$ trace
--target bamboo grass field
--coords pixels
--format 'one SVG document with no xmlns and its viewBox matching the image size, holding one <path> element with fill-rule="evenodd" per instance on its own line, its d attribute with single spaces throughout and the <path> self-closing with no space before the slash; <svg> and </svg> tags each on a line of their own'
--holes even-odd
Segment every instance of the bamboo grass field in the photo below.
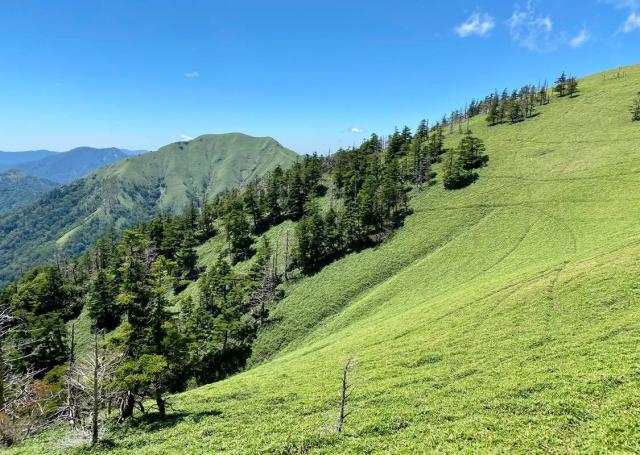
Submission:
<svg viewBox="0 0 640 455">
<path fill-rule="evenodd" d="M 520 124 L 488 126 L 483 116 L 472 119 L 469 128 L 485 142 L 489 161 L 476 182 L 463 189 L 448 192 L 438 183 L 411 196 L 412 213 L 392 237 L 379 246 L 339 259 L 314 275 L 285 283 L 285 299 L 271 310 L 272 324 L 258 334 L 248 370 L 221 381 L 172 396 L 166 420 L 141 419 L 119 427 L 91 453 L 182 454 L 223 453 L 237 454 L 484 453 L 639 453 L 640 445 L 640 124 L 631 122 L 629 107 L 640 86 L 640 65 L 623 68 L 624 77 L 613 78 L 614 70 L 580 79 L 578 96 L 557 98 L 536 110 L 539 115 Z M 87 449 L 63 449 L 64 428 L 43 433 L 24 444 L 7 449 L 7 454 L 82 453 Z M 348 373 L 352 386 L 343 433 L 335 434 L 342 368 L 350 357 L 355 365 Z M 447 134 L 447 146 L 455 146 L 461 133 Z M 216 246 L 199 248 L 212 261 Z M 285 229 L 275 227 L 270 234 L 283 236 Z"/>
</svg>

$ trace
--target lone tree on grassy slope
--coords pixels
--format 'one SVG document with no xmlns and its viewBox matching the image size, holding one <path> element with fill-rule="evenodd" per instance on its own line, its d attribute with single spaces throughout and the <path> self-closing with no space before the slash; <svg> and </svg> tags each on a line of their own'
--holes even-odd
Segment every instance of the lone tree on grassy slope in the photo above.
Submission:
<svg viewBox="0 0 640 455">
<path fill-rule="evenodd" d="M 639 91 L 631 107 L 632 121 L 640 121 L 640 93 Z"/>
<path fill-rule="evenodd" d="M 482 140 L 473 136 L 469 129 L 461 140 L 456 150 L 449 151 L 444 159 L 443 168 L 443 182 L 445 189 L 457 189 L 462 188 L 470 184 L 477 178 L 477 174 L 471 170 L 482 166 L 488 161 L 488 157 L 484 154 L 485 146 Z"/>
<path fill-rule="evenodd" d="M 563 72 L 555 82 L 553 89 L 553 93 L 557 93 L 558 96 L 562 97 L 566 95 L 567 87 L 567 78 L 565 72 Z"/>
<path fill-rule="evenodd" d="M 575 95 L 578 91 L 578 82 L 576 78 L 572 76 L 572 77 L 568 78 L 566 84 L 566 89 L 567 93 L 570 97 L 574 97 Z"/>
<path fill-rule="evenodd" d="M 466 169 L 474 169 L 483 166 L 488 161 L 488 157 L 484 153 L 486 150 L 484 143 L 480 138 L 474 137 L 470 129 L 468 130 L 460 141 L 458 148 L 459 158 L 462 162 L 462 166 Z"/>
<path fill-rule="evenodd" d="M 339 407 L 339 412 L 335 427 L 337 433 L 342 433 L 346 419 L 351 412 L 347 411 L 347 405 L 350 398 L 352 385 L 349 380 L 349 374 L 353 367 L 353 362 L 351 358 L 349 358 L 342 371 Z"/>
</svg>

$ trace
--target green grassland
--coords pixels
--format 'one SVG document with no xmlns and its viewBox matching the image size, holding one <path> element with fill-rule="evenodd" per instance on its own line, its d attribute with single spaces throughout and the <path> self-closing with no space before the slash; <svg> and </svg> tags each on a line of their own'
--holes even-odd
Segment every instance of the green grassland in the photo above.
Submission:
<svg viewBox="0 0 640 455">
<path fill-rule="evenodd" d="M 414 212 L 394 236 L 378 247 L 345 257 L 312 277 L 289 281 L 285 286 L 287 297 L 271 310 L 272 324 L 260 333 L 251 361 L 252 368 L 229 379 L 171 397 L 172 413 L 164 422 L 145 418 L 115 431 L 100 451 L 107 453 L 166 454 L 232 453 L 236 454 L 353 453 L 636 453 L 640 451 L 640 133 L 640 124 L 631 124 L 628 108 L 640 85 L 640 66 L 625 68 L 625 78 L 609 79 L 600 74 L 581 80 L 579 97 L 552 100 L 536 117 L 519 124 L 488 127 L 482 118 L 474 119 L 470 128 L 485 141 L 490 159 L 476 183 L 462 190 L 446 191 L 438 184 L 413 196 L 411 203 Z M 332 428 L 336 418 L 341 368 L 349 357 L 356 363 L 350 374 L 353 386 L 345 431 L 337 436 Z M 7 453 L 61 453 L 57 432 L 43 434 L 27 445 L 15 447 Z M 200 252 L 213 258 L 221 245 L 205 245 Z M 448 138 L 448 145 L 457 143 L 457 132 Z"/>
</svg>

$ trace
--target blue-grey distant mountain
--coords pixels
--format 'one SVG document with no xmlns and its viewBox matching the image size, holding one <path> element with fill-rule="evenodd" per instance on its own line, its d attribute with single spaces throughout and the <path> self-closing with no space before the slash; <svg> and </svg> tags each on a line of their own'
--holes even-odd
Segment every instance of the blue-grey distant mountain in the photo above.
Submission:
<svg viewBox="0 0 640 455">
<path fill-rule="evenodd" d="M 13 152 L 0 151 L 0 172 L 14 168 L 21 164 L 38 160 L 57 154 L 57 152 L 46 150 L 33 150 L 35 151 Z"/>
<path fill-rule="evenodd" d="M 39 177 L 30 176 L 19 170 L 11 170 L 0 173 L 0 215 L 14 209 L 22 206 L 34 200 L 40 195 L 60 185 L 59 184 Z"/>
<path fill-rule="evenodd" d="M 19 164 L 13 167 L 21 170 L 30 175 L 43 178 L 60 183 L 67 183 L 86 176 L 98 169 L 106 165 L 114 163 L 130 156 L 120 149 L 114 148 L 105 148 L 101 149 L 89 147 L 79 147 L 63 153 L 57 153 L 38 160 Z"/>
<path fill-rule="evenodd" d="M 136 156 L 147 153 L 149 151 L 147 150 L 137 150 L 121 149 L 124 153 L 130 156 Z"/>
</svg>

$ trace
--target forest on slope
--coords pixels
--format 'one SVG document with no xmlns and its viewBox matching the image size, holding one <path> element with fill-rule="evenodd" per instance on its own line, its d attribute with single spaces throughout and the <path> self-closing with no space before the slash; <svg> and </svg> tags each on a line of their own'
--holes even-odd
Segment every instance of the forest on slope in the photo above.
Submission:
<svg viewBox="0 0 640 455">
<path fill-rule="evenodd" d="M 121 229 L 149 219 L 160 211 L 178 213 L 185 210 L 191 200 L 202 200 L 216 196 L 229 187 L 242 183 L 262 174 L 278 165 L 290 166 L 298 155 L 269 138 L 256 138 L 239 134 L 204 135 L 191 141 L 171 144 L 155 152 L 129 158 L 47 193 L 32 203 L 0 217 L 0 288 L 17 277 L 20 271 L 53 260 L 56 255 L 60 257 L 73 257 L 111 229 Z"/>
<path fill-rule="evenodd" d="M 42 194 L 47 192 L 58 186 L 57 183 L 37 177 L 30 176 L 21 171 L 13 170 L 11 171 L 0 172 L 0 216 L 18 207 L 26 204 L 32 201 Z"/>
</svg>

